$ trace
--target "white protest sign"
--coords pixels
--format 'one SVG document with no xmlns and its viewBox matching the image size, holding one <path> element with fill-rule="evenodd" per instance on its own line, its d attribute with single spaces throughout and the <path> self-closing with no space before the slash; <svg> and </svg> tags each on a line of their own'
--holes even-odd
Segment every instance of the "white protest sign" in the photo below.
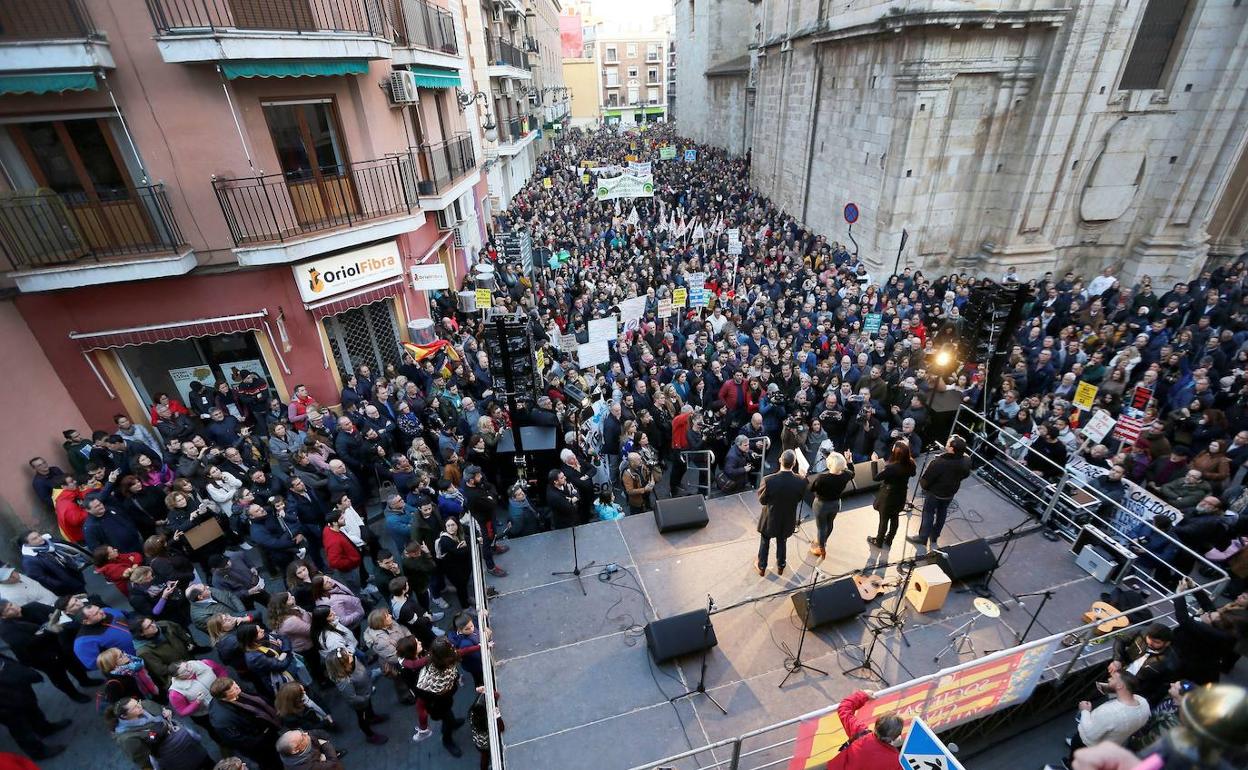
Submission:
<svg viewBox="0 0 1248 770">
<path fill-rule="evenodd" d="M 1080 430 L 1093 441 L 1098 442 L 1102 441 L 1113 427 L 1115 423 L 1115 418 L 1107 412 L 1103 410 L 1096 410 L 1088 420 L 1087 424 Z"/>
<path fill-rule="evenodd" d="M 647 161 L 645 162 L 630 162 L 628 166 L 629 173 L 641 176 L 650 175 L 652 174 L 652 167 L 651 162 Z"/>
<path fill-rule="evenodd" d="M 593 341 L 578 346 L 577 355 L 579 366 L 583 369 L 608 363 L 610 359 L 608 343 L 604 341 Z"/>
<path fill-rule="evenodd" d="M 605 318 L 590 320 L 588 324 L 588 343 L 605 342 L 618 338 L 618 320 L 614 314 Z"/>
<path fill-rule="evenodd" d="M 626 322 L 639 319 L 644 315 L 647 297 L 643 295 L 642 296 L 632 297 L 622 301 L 618 305 L 620 312 L 621 321 Z"/>
<path fill-rule="evenodd" d="M 563 334 L 559 336 L 559 348 L 564 351 L 569 352 L 576 352 L 578 345 L 575 334 Z"/>
</svg>

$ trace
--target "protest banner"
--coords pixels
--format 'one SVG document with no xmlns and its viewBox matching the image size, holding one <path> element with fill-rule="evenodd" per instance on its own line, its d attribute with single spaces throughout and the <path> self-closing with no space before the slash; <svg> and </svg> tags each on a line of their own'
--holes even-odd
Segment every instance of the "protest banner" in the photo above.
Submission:
<svg viewBox="0 0 1248 770">
<path fill-rule="evenodd" d="M 588 342 L 604 342 L 616 339 L 618 335 L 618 320 L 615 315 L 611 315 L 605 318 L 589 320 L 588 325 Z"/>
<path fill-rule="evenodd" d="M 868 334 L 874 334 L 878 332 L 881 326 L 882 320 L 882 313 L 871 313 L 866 316 L 864 322 L 864 331 Z"/>
<path fill-rule="evenodd" d="M 664 300 L 659 300 L 657 308 L 657 317 L 664 318 L 671 316 L 674 308 L 674 301 L 671 299 L 662 299 Z"/>
<path fill-rule="evenodd" d="M 1134 443 L 1138 438 L 1142 430 L 1144 424 L 1142 419 L 1122 415 L 1118 419 L 1113 432 L 1113 437 L 1125 443 Z"/>
<path fill-rule="evenodd" d="M 687 303 L 687 288 L 678 288 L 673 291 L 672 304 L 677 307 L 684 307 Z"/>
<path fill-rule="evenodd" d="M 659 160 L 672 160 L 676 157 L 677 149 L 673 146 L 662 146 L 659 151 Z"/>
<path fill-rule="evenodd" d="M 1115 517 L 1114 524 L 1126 537 L 1135 537 L 1145 533 L 1145 523 L 1151 523 L 1155 516 L 1161 515 L 1175 522 L 1182 520 L 1183 513 L 1127 478 L 1122 483 L 1128 488 L 1122 505 L 1130 515 L 1130 521 L 1121 516 Z M 1067 464 L 1072 482 L 1080 486 L 1086 485 L 1089 479 L 1107 474 L 1109 469 L 1093 465 L 1077 456 L 1069 458 Z"/>
<path fill-rule="evenodd" d="M 620 301 L 618 305 L 620 312 L 620 319 L 624 322 L 640 319 L 644 314 L 647 297 L 644 295 L 633 297 Z"/>
<path fill-rule="evenodd" d="M 604 341 L 592 341 L 585 344 L 579 345 L 577 349 L 577 358 L 579 366 L 583 369 L 608 363 L 610 359 L 608 342 Z"/>
<path fill-rule="evenodd" d="M 637 162 L 629 162 L 628 172 L 640 176 L 647 176 L 652 174 L 652 165 L 650 161 L 642 162 Z"/>
<path fill-rule="evenodd" d="M 1095 397 L 1098 391 L 1097 387 L 1085 382 L 1080 382 L 1077 387 L 1072 403 L 1081 409 L 1086 410 L 1090 410 L 1093 406 Z"/>
<path fill-rule="evenodd" d="M 544 189 L 551 189 L 553 184 L 551 178 L 547 177 L 542 180 L 542 185 Z"/>
<path fill-rule="evenodd" d="M 631 174 L 623 174 L 617 177 L 609 178 L 599 178 L 594 196 L 598 202 L 624 198 L 653 197 L 654 191 L 653 177 L 647 176 L 639 176 Z"/>
</svg>

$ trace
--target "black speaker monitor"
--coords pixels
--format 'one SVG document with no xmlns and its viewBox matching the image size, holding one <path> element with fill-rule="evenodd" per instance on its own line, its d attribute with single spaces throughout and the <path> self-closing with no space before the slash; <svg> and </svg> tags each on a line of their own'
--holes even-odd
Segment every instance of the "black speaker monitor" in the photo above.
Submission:
<svg viewBox="0 0 1248 770">
<path fill-rule="evenodd" d="M 866 606 L 852 577 L 846 577 L 837 580 L 817 585 L 813 588 L 800 591 L 791 595 L 792 602 L 798 615 L 809 628 L 815 628 L 821 625 L 854 617 L 864 612 Z"/>
<path fill-rule="evenodd" d="M 717 639 L 706 608 L 653 621 L 645 626 L 645 634 L 648 648 L 655 662 L 662 663 L 672 659 L 701 651 L 717 645 Z"/>
<path fill-rule="evenodd" d="M 676 530 L 705 527 L 709 521 L 705 505 L 705 498 L 701 495 L 690 495 L 677 498 L 662 499 L 657 501 L 654 510 L 655 523 L 660 533 L 665 533 Z"/>
<path fill-rule="evenodd" d="M 996 558 L 985 538 L 978 538 L 953 545 L 942 546 L 940 550 L 944 551 L 946 555 L 937 555 L 937 563 L 953 581 L 963 581 L 986 573 L 996 568 L 997 564 Z"/>
</svg>

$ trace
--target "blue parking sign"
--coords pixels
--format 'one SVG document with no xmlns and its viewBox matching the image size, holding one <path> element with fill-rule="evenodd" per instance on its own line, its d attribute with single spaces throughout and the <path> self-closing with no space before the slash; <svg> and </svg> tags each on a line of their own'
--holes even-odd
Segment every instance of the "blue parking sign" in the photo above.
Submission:
<svg viewBox="0 0 1248 770">
<path fill-rule="evenodd" d="M 899 759 L 902 770 L 964 770 L 952 753 L 920 718 L 915 717 L 906 740 L 901 750 Z"/>
<path fill-rule="evenodd" d="M 693 149 L 687 149 L 684 153 L 684 162 L 695 162 L 697 158 L 697 151 Z"/>
</svg>

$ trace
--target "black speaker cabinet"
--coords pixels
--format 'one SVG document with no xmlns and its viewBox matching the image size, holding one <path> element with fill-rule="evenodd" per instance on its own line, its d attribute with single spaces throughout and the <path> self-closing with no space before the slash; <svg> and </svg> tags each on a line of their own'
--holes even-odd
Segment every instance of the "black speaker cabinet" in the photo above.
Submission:
<svg viewBox="0 0 1248 770">
<path fill-rule="evenodd" d="M 682 529 L 699 528 L 706 526 L 709 520 L 705 505 L 705 498 L 701 495 L 692 495 L 683 497 L 657 500 L 654 510 L 654 516 L 657 528 L 661 534 Z"/>
<path fill-rule="evenodd" d="M 791 595 L 792 602 L 798 615 L 809 628 L 814 628 L 827 623 L 839 621 L 856 616 L 864 612 L 866 606 L 852 577 L 845 577 L 838 580 L 820 584 L 811 589 L 804 589 Z"/>
<path fill-rule="evenodd" d="M 980 538 L 940 547 L 948 556 L 937 555 L 936 562 L 953 581 L 963 581 L 986 573 L 996 568 L 997 564 L 996 558 L 986 540 Z"/>
<path fill-rule="evenodd" d="M 655 662 L 662 663 L 672 659 L 704 650 L 717 645 L 717 639 L 706 608 L 650 622 L 645 628 L 647 645 Z"/>
</svg>

